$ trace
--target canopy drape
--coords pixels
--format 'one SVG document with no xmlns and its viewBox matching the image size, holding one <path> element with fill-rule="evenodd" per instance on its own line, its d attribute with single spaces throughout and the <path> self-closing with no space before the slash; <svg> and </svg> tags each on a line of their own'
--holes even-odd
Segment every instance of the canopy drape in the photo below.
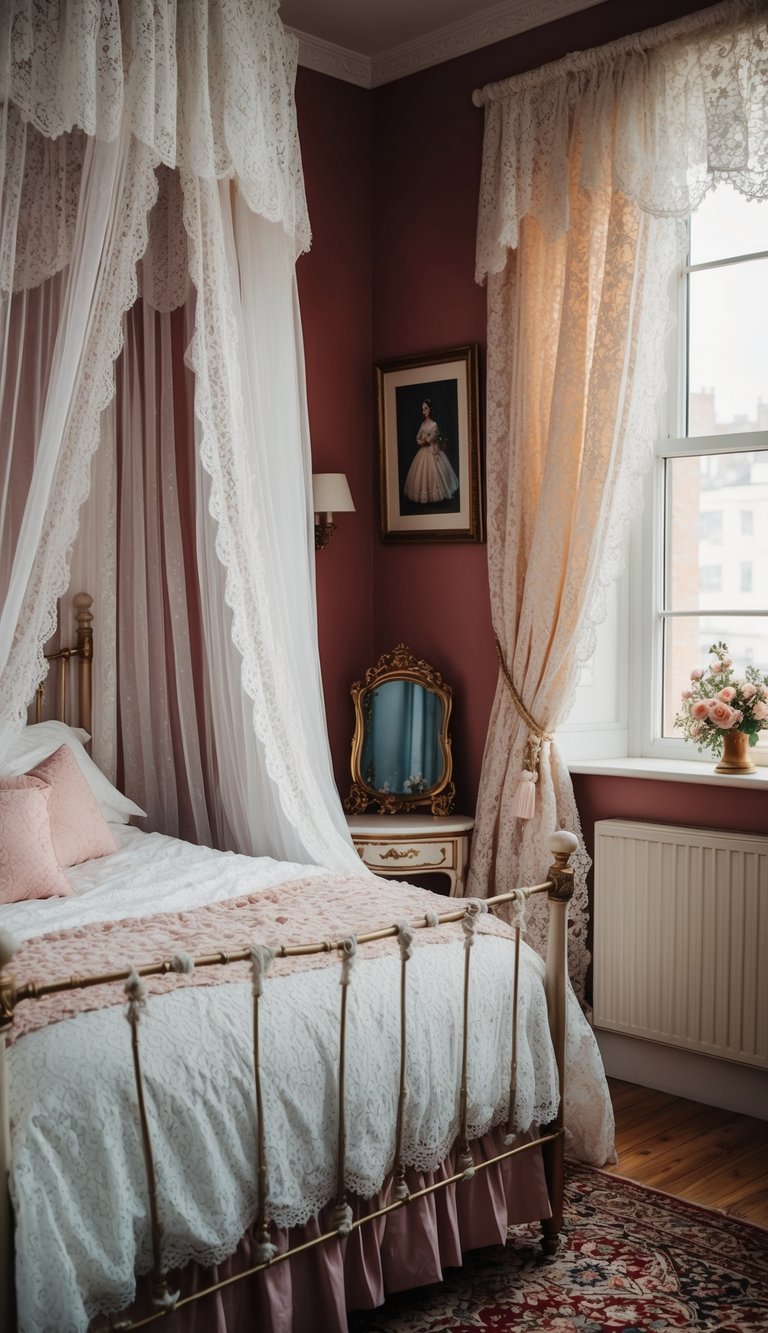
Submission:
<svg viewBox="0 0 768 1333">
<path fill-rule="evenodd" d="M 100 646 L 95 754 L 146 802 L 151 826 L 242 849 L 357 869 L 331 772 L 317 656 L 309 445 L 294 264 L 310 241 L 293 98 L 296 45 L 279 23 L 276 0 L 63 0 L 11 0 L 0 12 L 0 329 L 0 756 L 21 724 L 44 667 L 43 651 L 69 580 L 73 542 L 78 575 L 97 596 L 98 624 L 119 651 L 115 667 Z M 114 402 L 116 360 L 124 345 L 118 402 Z M 92 480 L 101 488 L 86 505 Z"/>
<path fill-rule="evenodd" d="M 493 621 L 503 660 L 486 743 L 471 864 L 471 892 L 496 894 L 533 879 L 546 859 L 548 834 L 556 824 L 581 832 L 570 776 L 552 734 L 569 713 L 580 666 L 592 656 L 606 588 L 620 571 L 629 519 L 640 502 L 638 479 L 651 461 L 659 398 L 664 386 L 663 348 L 674 321 L 673 279 L 685 259 L 685 219 L 717 182 L 728 181 L 749 197 L 768 197 L 768 28 L 764 3 L 731 3 L 491 86 L 475 96 L 486 115 L 477 246 L 477 278 L 488 283 L 488 373 L 487 406 L 488 553 Z M 583 848 L 575 857 L 576 885 L 569 945 L 572 981 L 583 997 L 587 965 L 587 855 Z M 522 775 L 539 776 L 533 818 L 515 816 Z M 532 913 L 530 939 L 541 947 L 545 924 Z"/>
</svg>

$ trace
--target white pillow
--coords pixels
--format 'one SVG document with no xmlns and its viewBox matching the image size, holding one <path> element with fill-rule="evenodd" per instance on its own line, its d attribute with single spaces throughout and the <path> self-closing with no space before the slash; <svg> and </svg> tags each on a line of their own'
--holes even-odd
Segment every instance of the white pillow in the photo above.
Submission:
<svg viewBox="0 0 768 1333">
<path fill-rule="evenodd" d="M 45 759 L 64 743 L 69 747 L 98 802 L 106 821 L 110 823 L 127 823 L 131 815 L 144 817 L 146 812 L 115 788 L 90 757 L 82 744 L 90 739 L 87 732 L 78 728 L 72 728 L 58 721 L 48 721 L 25 727 L 0 765 L 0 777 L 15 777 L 27 772 Z"/>
</svg>

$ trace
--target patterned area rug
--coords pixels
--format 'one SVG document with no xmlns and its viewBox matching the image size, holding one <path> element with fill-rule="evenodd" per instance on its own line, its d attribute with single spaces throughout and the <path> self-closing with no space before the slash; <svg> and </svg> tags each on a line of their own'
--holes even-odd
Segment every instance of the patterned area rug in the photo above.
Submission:
<svg viewBox="0 0 768 1333">
<path fill-rule="evenodd" d="M 350 1333 L 466 1333 L 480 1329 L 501 1333 L 535 1330 L 539 1333 L 600 1333 L 611 1329 L 629 1333 L 664 1333 L 675 1329 L 729 1333 L 764 1333 L 768 1328 L 768 1231 L 599 1171 L 568 1165 L 566 1220 L 559 1255 L 550 1261 L 541 1257 L 538 1226 L 512 1227 L 507 1246 L 485 1249 L 468 1256 L 465 1268 L 448 1272 L 442 1284 L 394 1297 L 379 1309 L 349 1316 Z"/>
</svg>

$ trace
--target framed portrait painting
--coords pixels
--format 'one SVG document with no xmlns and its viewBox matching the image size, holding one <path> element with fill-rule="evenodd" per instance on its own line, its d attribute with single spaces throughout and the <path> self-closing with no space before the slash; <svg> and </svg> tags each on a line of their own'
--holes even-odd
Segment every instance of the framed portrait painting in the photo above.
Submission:
<svg viewBox="0 0 768 1333">
<path fill-rule="evenodd" d="M 380 463 L 381 535 L 383 542 L 478 542 L 483 540 L 481 491 L 477 345 L 468 346 L 376 364 Z"/>
</svg>

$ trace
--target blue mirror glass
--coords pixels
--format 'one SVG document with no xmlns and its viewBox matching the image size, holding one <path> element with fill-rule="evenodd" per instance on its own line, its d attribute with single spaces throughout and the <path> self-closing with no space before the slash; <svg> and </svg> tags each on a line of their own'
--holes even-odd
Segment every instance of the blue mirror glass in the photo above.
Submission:
<svg viewBox="0 0 768 1333">
<path fill-rule="evenodd" d="M 414 796 L 429 791 L 440 783 L 444 770 L 443 753 L 439 741 L 444 705 L 440 696 L 417 682 L 403 679 L 393 679 L 367 691 L 363 702 L 364 730 L 360 769 L 363 780 L 372 790 L 404 796 Z"/>
</svg>

